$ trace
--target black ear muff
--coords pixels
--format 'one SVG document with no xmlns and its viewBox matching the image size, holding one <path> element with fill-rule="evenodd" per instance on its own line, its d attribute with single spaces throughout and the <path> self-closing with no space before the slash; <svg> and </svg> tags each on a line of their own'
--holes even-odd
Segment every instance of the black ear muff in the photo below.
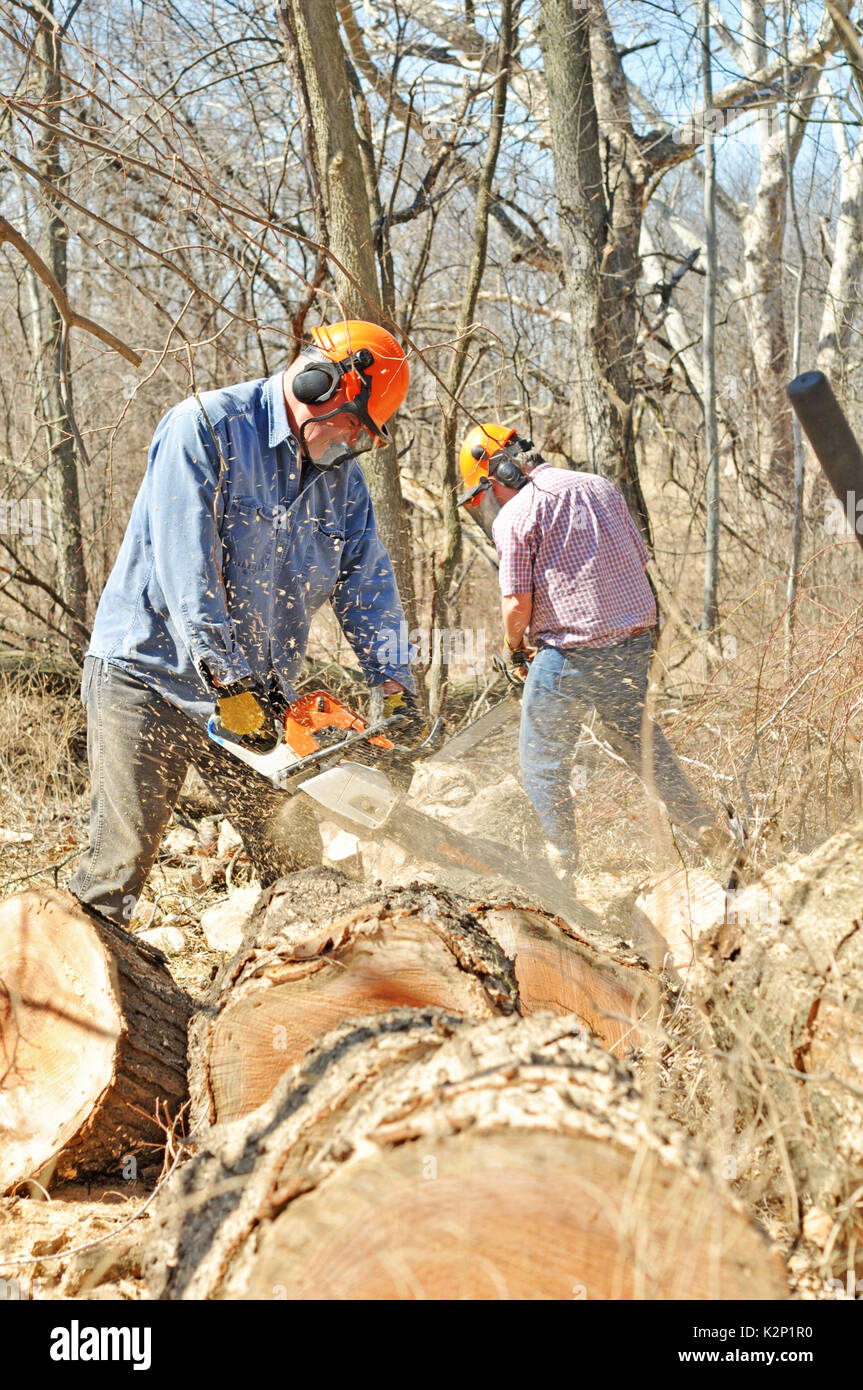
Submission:
<svg viewBox="0 0 863 1390">
<path fill-rule="evenodd" d="M 333 394 L 338 379 L 337 374 L 329 372 L 323 366 L 310 365 L 296 376 L 291 385 L 292 392 L 300 402 L 307 404 L 316 404 L 327 400 Z"/>
<path fill-rule="evenodd" d="M 528 480 L 526 476 L 518 465 L 511 459 L 505 456 L 491 459 L 489 465 L 489 471 L 500 484 L 508 488 L 517 490 L 524 486 Z"/>
</svg>

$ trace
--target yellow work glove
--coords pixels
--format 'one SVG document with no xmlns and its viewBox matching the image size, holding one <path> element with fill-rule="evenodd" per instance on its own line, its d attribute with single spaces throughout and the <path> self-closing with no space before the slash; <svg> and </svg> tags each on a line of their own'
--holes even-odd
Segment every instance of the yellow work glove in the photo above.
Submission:
<svg viewBox="0 0 863 1390">
<path fill-rule="evenodd" d="M 268 752 L 278 744 L 281 735 L 278 721 L 265 704 L 263 693 L 259 688 L 252 688 L 253 682 L 243 682 L 247 688 L 227 687 L 218 695 L 217 711 L 222 727 L 246 748 L 258 753 Z"/>
<path fill-rule="evenodd" d="M 409 722 L 393 731 L 392 738 L 394 742 L 410 741 L 419 742 L 428 730 L 415 695 L 401 688 L 384 697 L 384 718 L 389 718 L 396 714 L 406 716 Z"/>
<path fill-rule="evenodd" d="M 218 700 L 218 716 L 223 727 L 228 731 L 240 737 L 246 737 L 260 733 L 267 722 L 267 715 L 255 694 L 250 689 L 237 694 L 224 696 Z"/>
</svg>

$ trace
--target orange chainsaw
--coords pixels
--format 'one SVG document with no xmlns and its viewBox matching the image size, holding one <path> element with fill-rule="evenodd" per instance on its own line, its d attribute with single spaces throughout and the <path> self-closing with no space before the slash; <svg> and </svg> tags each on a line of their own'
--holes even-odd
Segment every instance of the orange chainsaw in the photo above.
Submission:
<svg viewBox="0 0 863 1390">
<path fill-rule="evenodd" d="M 400 745 L 387 736 L 406 724 L 405 715 L 397 714 L 370 724 L 329 693 L 320 689 L 304 695 L 287 708 L 276 746 L 263 753 L 255 751 L 224 729 L 214 714 L 207 725 L 209 738 L 279 788 L 291 794 L 301 789 L 331 812 L 335 812 L 368 829 L 376 829 L 387 819 L 400 795 L 398 783 L 407 789 L 413 762 L 434 752 L 440 745 L 444 732 L 444 720 L 437 719 L 426 737 L 415 747 Z M 376 764 L 383 760 L 389 766 L 390 778 Z"/>
<path fill-rule="evenodd" d="M 320 690 L 304 695 L 287 709 L 277 746 L 266 752 L 254 752 L 223 729 L 215 715 L 207 723 L 210 739 L 288 795 L 304 792 L 339 826 L 362 837 L 390 839 L 417 857 L 482 878 L 498 878 L 533 894 L 576 925 L 596 926 L 599 920 L 581 904 L 550 874 L 506 845 L 463 835 L 447 824 L 412 808 L 405 799 L 415 761 L 439 754 L 444 734 L 444 721 L 437 718 L 427 736 L 413 748 L 393 741 L 406 721 L 404 714 L 369 723 L 327 692 Z M 446 751 L 459 740 L 447 741 Z"/>
</svg>

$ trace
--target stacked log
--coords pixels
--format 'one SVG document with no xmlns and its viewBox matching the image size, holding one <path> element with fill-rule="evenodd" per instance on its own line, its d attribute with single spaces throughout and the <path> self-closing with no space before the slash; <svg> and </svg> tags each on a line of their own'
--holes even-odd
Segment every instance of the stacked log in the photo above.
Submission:
<svg viewBox="0 0 863 1390">
<path fill-rule="evenodd" d="M 192 1004 L 173 983 L 160 953 L 114 925 L 85 913 L 69 894 L 27 891 L 0 904 L 0 1192 L 48 1172 L 60 1179 L 117 1170 L 128 1155 L 157 1153 L 164 1147 L 165 1133 L 186 1102 L 186 1030 Z"/>
<path fill-rule="evenodd" d="M 505 900 L 473 903 L 441 889 L 418 885 L 375 894 L 329 869 L 294 873 L 263 895 L 250 919 L 241 949 L 223 968 L 190 1030 L 190 1077 L 193 1129 L 239 1118 L 267 1100 L 280 1076 L 337 1023 L 402 1006 L 433 1006 L 477 1020 L 545 1009 L 576 1016 L 603 1044 L 623 1054 L 640 1042 L 639 1025 L 659 1018 L 664 996 L 644 961 L 633 950 L 606 934 L 577 934 L 549 915 Z"/>
<path fill-rule="evenodd" d="M 777 1258 L 746 1214 L 711 1180 L 681 1132 L 650 1112 L 628 1069 L 566 1019 L 501 1017 L 479 1022 L 430 1008 L 392 1011 L 343 1024 L 285 1074 L 264 1106 L 240 1121 L 214 1127 L 157 1200 L 146 1268 L 153 1296 L 174 1299 L 482 1299 L 781 1298 L 786 1291 Z"/>
</svg>

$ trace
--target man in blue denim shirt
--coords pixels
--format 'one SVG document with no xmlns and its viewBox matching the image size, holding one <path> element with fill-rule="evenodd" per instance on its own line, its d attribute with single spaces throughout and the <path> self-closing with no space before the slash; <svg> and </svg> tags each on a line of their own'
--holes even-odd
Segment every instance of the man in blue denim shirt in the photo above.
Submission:
<svg viewBox="0 0 863 1390">
<path fill-rule="evenodd" d="M 298 826 L 292 802 L 206 738 L 206 723 L 216 705 L 224 727 L 261 748 L 272 744 L 275 721 L 293 699 L 314 611 L 329 599 L 370 686 L 383 686 L 386 714 L 398 708 L 418 722 L 410 668 L 382 661 L 381 632 L 398 631 L 405 619 L 390 559 L 377 534 L 369 491 L 355 456 L 389 438 L 385 423 L 406 396 L 409 372 L 397 341 L 377 325 L 351 321 L 313 330 L 314 343 L 282 374 L 195 396 L 168 411 L 154 434 L 147 467 L 119 554 L 100 601 L 84 669 L 81 697 L 88 711 L 88 752 L 92 783 L 90 840 L 70 887 L 80 901 L 118 923 L 130 919 L 190 764 L 194 764 L 237 828 L 264 884 L 320 857 L 320 837 L 314 822 Z M 297 844 L 298 829 L 311 845 Z"/>
</svg>

